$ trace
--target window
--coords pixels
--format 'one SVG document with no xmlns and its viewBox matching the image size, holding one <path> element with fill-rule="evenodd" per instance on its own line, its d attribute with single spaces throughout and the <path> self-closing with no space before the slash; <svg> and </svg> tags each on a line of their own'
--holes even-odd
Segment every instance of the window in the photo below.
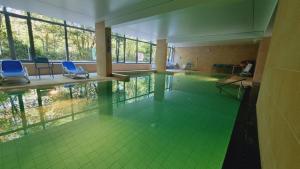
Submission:
<svg viewBox="0 0 300 169">
<path fill-rule="evenodd" d="M 117 50 L 116 37 L 114 36 L 112 36 L 111 41 L 111 50 L 112 58 L 112 62 L 115 63 L 117 62 Z"/>
<path fill-rule="evenodd" d="M 30 55 L 34 51 L 37 57 L 46 57 L 50 60 L 66 60 L 67 58 L 66 54 L 69 53 L 69 59 L 75 61 L 96 61 L 95 35 L 94 28 L 92 27 L 70 22 L 55 18 L 34 13 L 29 13 L 25 11 L 7 7 L 6 9 L 8 13 L 2 12 L 4 7 L 0 5 L 0 59 L 12 59 L 10 51 L 11 51 L 8 39 L 8 33 L 5 20 L 6 15 L 10 18 L 10 22 L 13 42 L 14 50 L 15 48 L 16 59 L 25 60 L 31 60 Z M 112 35 L 112 62 L 117 63 L 150 63 L 155 60 L 156 47 L 149 42 L 136 40 L 133 38 L 116 35 Z M 30 20 L 32 25 L 32 30 L 28 30 L 28 26 L 27 21 Z M 67 50 L 65 39 L 66 38 L 65 29 L 67 29 L 68 46 Z M 33 40 L 34 44 L 34 49 L 31 48 L 30 43 Z M 33 34 L 33 39 L 31 39 L 30 40 L 29 32 Z M 29 19 L 27 14 L 31 14 Z"/>
<path fill-rule="evenodd" d="M 74 22 L 66 21 L 66 24 L 71 27 L 75 27 L 79 28 L 86 29 L 94 31 L 95 30 L 94 27 L 85 25 L 82 25 Z"/>
<path fill-rule="evenodd" d="M 67 29 L 68 33 L 68 38 L 69 56 L 70 60 L 75 61 L 91 61 L 96 60 L 96 55 L 95 36 L 94 32 L 91 32 L 73 28 L 68 27 Z"/>
<path fill-rule="evenodd" d="M 168 56 L 167 60 L 169 63 L 173 63 L 174 59 L 174 48 L 169 47 L 167 53 L 167 58 Z"/>
<path fill-rule="evenodd" d="M 126 38 L 126 43 L 125 58 L 125 62 L 128 63 L 136 63 L 136 42 L 135 40 L 127 39 Z"/>
<path fill-rule="evenodd" d="M 151 42 L 140 41 L 117 35 L 113 35 L 112 38 L 112 62 L 115 63 L 142 63 L 150 63 L 151 59 L 151 52 L 153 44 L 149 43 Z"/>
<path fill-rule="evenodd" d="M 118 55 L 117 62 L 120 63 L 124 63 L 125 61 L 124 46 L 124 41 L 125 41 L 123 37 L 121 37 L 117 36 L 116 39 L 117 49 L 116 53 L 117 51 L 117 57 Z"/>
<path fill-rule="evenodd" d="M 10 57 L 10 52 L 8 43 L 7 34 L 6 28 L 5 19 L 4 15 L 0 13 L 0 59 L 9 59 Z"/>
<path fill-rule="evenodd" d="M 138 42 L 138 62 L 141 63 L 150 63 L 151 51 L 151 47 L 150 43 L 140 42 Z"/>
<path fill-rule="evenodd" d="M 16 54 L 16 58 L 22 60 L 29 60 L 30 58 L 30 47 L 28 31 L 27 20 L 22 18 L 10 17 L 11 28 L 12 32 L 15 50 Z"/>
<path fill-rule="evenodd" d="M 152 45 L 152 57 L 151 55 L 152 59 L 152 63 L 156 64 L 155 63 L 156 51 L 156 45 Z"/>
<path fill-rule="evenodd" d="M 65 47 L 64 28 L 65 27 L 61 26 L 44 22 L 36 21 L 33 20 L 32 23 L 33 34 L 35 47 L 35 52 L 37 56 L 41 56 L 46 57 L 50 60 L 64 60 L 66 59 L 65 55 L 66 55 Z"/>
<path fill-rule="evenodd" d="M 7 12 L 12 13 L 14 13 L 20 15 L 27 15 L 25 11 L 20 10 L 8 7 L 6 7 Z"/>
<path fill-rule="evenodd" d="M 31 17 L 34 18 L 36 18 L 49 21 L 53 22 L 62 23 L 63 25 L 64 21 L 61 19 L 59 19 L 55 18 L 42 15 L 35 13 L 31 13 Z"/>
</svg>

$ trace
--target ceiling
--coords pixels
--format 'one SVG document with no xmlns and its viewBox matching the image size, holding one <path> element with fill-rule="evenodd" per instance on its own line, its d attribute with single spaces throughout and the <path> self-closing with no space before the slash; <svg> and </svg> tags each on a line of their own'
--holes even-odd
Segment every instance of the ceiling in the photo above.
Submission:
<svg viewBox="0 0 300 169">
<path fill-rule="evenodd" d="M 67 20 L 87 25 L 93 26 L 95 22 L 104 21 L 107 26 L 111 26 L 114 32 L 128 35 L 142 39 L 154 41 L 158 39 L 168 39 L 168 42 L 174 45 L 203 44 L 234 41 L 233 42 L 249 40 L 252 41 L 265 36 L 269 24 L 276 7 L 277 0 L 0 0 L 1 5 L 38 13 Z"/>
</svg>

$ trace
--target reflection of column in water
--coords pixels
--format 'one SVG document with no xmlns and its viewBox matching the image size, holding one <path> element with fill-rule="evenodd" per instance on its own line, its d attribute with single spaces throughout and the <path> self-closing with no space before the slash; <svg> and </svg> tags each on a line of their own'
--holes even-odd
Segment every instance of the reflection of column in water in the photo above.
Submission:
<svg viewBox="0 0 300 169">
<path fill-rule="evenodd" d="M 69 92 L 71 104 L 71 108 L 72 120 L 74 120 L 75 119 L 74 108 L 73 96 L 73 92 L 72 87 L 69 87 Z"/>
<path fill-rule="evenodd" d="M 112 96 L 112 81 L 107 81 L 105 82 L 99 82 L 97 85 L 97 90 L 96 88 L 98 99 L 98 109 L 100 114 L 112 115 L 113 113 L 113 108 L 112 101 L 113 103 Z"/>
<path fill-rule="evenodd" d="M 46 126 L 45 124 L 45 120 L 44 115 L 45 115 L 42 103 L 42 93 L 41 89 L 36 89 L 37 94 L 38 106 L 39 106 L 38 109 L 40 117 L 40 120 L 43 127 L 44 130 Z"/>
<path fill-rule="evenodd" d="M 154 76 L 154 98 L 155 102 L 154 100 L 153 104 L 154 109 L 153 114 L 153 120 L 151 123 L 150 127 L 155 128 L 159 126 L 161 122 L 162 114 L 165 110 L 164 104 L 160 102 L 163 101 L 165 96 L 166 80 L 166 76 L 165 74 L 155 73 Z"/>
<path fill-rule="evenodd" d="M 18 96 L 19 106 L 21 115 L 23 130 L 24 130 L 24 134 L 27 134 L 27 121 L 25 113 L 25 109 L 24 104 L 23 97 L 22 93 L 20 93 L 16 96 Z"/>
<path fill-rule="evenodd" d="M 155 79 L 154 94 L 154 98 L 155 100 L 160 101 L 164 100 L 165 90 L 165 86 L 166 76 L 165 74 L 155 73 L 154 75 Z"/>
</svg>

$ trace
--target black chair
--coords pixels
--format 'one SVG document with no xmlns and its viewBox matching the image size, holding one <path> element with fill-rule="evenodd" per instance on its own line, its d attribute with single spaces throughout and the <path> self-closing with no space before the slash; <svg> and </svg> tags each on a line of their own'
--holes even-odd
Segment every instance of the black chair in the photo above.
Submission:
<svg viewBox="0 0 300 169">
<path fill-rule="evenodd" d="M 50 63 L 48 59 L 49 58 L 41 57 L 37 57 L 34 59 L 35 69 L 36 75 L 38 72 L 39 79 L 40 77 L 41 73 L 40 75 L 42 69 L 47 69 L 49 71 L 49 75 L 53 77 L 54 79 L 53 68 L 53 62 L 51 65 Z"/>
</svg>

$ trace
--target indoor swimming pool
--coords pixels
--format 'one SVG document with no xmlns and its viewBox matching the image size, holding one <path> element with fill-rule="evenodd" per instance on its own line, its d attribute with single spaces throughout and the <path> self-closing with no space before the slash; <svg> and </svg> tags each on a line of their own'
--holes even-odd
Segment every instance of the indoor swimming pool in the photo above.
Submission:
<svg viewBox="0 0 300 169">
<path fill-rule="evenodd" d="M 207 74 L 186 74 L 182 73 L 170 74 L 160 74 L 156 73 L 134 76 L 130 77 L 130 81 L 114 81 L 68 84 L 23 90 L 0 91 L 0 169 L 71 169 L 120 168 L 171 169 L 179 168 L 220 169 L 224 160 L 240 102 L 229 94 L 230 92 L 234 95 L 238 91 L 234 88 L 229 88 L 227 94 L 220 94 L 215 84 L 222 76 L 214 76 Z"/>
</svg>

